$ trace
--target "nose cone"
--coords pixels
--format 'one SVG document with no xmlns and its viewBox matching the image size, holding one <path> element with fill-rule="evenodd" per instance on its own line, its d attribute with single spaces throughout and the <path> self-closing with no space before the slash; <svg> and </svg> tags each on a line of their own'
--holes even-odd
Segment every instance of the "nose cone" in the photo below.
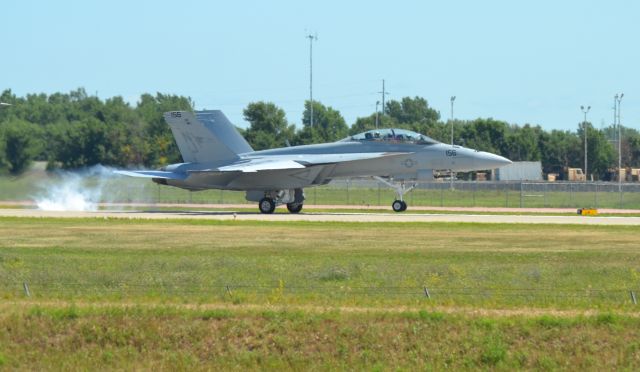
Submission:
<svg viewBox="0 0 640 372">
<path fill-rule="evenodd" d="M 498 168 L 513 163 L 509 159 L 495 154 L 480 151 L 475 154 L 475 162 L 476 168 L 481 170 Z"/>
</svg>

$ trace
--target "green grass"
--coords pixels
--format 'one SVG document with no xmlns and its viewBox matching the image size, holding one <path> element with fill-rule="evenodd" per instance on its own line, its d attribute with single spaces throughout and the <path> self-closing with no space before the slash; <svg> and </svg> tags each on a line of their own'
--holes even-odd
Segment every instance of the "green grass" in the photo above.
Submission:
<svg viewBox="0 0 640 372">
<path fill-rule="evenodd" d="M 618 227 L 420 223 L 389 223 L 385 224 L 169 221 L 4 219 L 0 227 L 0 295 L 6 298 L 22 297 L 22 282 L 27 282 L 35 298 L 180 300 L 184 298 L 207 302 L 302 304 L 327 304 L 347 306 L 394 306 L 469 305 L 507 307 L 530 306 L 578 308 L 599 307 L 630 308 L 629 290 L 640 290 L 640 255 L 637 251 L 637 233 L 635 227 Z M 431 299 L 425 299 L 424 287 L 430 292 Z"/>
<path fill-rule="evenodd" d="M 177 220 L 163 221 L 74 219 L 0 218 L 0 368 L 37 370 L 156 369 L 184 370 L 309 369 L 405 370 L 428 369 L 638 369 L 640 365 L 640 311 L 630 302 L 628 290 L 640 288 L 640 253 L 637 249 L 637 231 L 635 227 L 419 223 L 335 223 Z M 27 282 L 32 297 L 26 298 L 22 283 Z M 426 298 L 423 287 L 429 288 L 431 298 Z"/>
<path fill-rule="evenodd" d="M 494 369 L 503 370 L 526 369 L 563 369 L 582 370 L 639 369 L 640 363 L 640 319 L 608 314 L 597 316 L 560 318 L 547 316 L 514 318 L 456 315 L 427 311 L 407 311 L 395 313 L 354 313 L 331 310 L 322 312 L 270 310 L 223 310 L 189 309 L 169 306 L 151 307 L 95 307 L 36 305 L 2 312 L 0 316 L 0 362 L 8 369 L 55 370 L 138 369 L 191 370 L 195 369 L 222 370 L 270 369 L 287 370 L 316 369 L 395 370 Z"/>
</svg>

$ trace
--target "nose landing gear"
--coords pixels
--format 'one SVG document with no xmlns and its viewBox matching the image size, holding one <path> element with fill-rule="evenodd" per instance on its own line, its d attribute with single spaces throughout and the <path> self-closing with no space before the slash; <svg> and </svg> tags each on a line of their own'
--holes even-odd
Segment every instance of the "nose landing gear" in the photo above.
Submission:
<svg viewBox="0 0 640 372">
<path fill-rule="evenodd" d="M 392 204 L 392 209 L 396 212 L 402 212 L 406 210 L 407 208 L 407 203 L 402 200 L 395 200 Z"/>
<path fill-rule="evenodd" d="M 403 195 L 414 189 L 418 185 L 414 184 L 407 188 L 404 183 L 405 182 L 395 183 L 391 180 L 387 180 L 381 177 L 375 176 L 374 179 L 396 190 L 397 199 L 392 203 L 392 209 L 396 212 L 401 212 L 406 211 L 407 207 L 406 203 L 403 199 Z"/>
</svg>

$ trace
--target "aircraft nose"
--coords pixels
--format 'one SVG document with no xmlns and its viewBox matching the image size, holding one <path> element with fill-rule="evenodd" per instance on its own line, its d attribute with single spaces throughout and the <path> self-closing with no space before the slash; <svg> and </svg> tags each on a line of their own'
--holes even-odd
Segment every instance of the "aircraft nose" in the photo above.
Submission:
<svg viewBox="0 0 640 372">
<path fill-rule="evenodd" d="M 480 152 L 476 153 L 475 165 L 480 169 L 492 169 L 501 167 L 513 163 L 508 159 L 498 155 L 486 152 Z"/>
</svg>

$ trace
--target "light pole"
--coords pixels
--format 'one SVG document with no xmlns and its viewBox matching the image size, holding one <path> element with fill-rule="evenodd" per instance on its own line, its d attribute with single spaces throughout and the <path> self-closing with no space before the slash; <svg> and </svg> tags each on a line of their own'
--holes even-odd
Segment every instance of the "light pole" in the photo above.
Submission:
<svg viewBox="0 0 640 372">
<path fill-rule="evenodd" d="M 617 94 L 614 96 L 615 102 L 614 110 L 617 112 L 617 118 L 618 140 L 618 174 L 619 192 L 621 193 L 621 154 L 621 126 L 620 111 L 620 107 L 621 101 L 625 93 L 620 93 L 619 95 Z"/>
<path fill-rule="evenodd" d="M 454 115 L 454 102 L 456 98 L 456 96 L 451 96 L 450 100 L 451 104 L 451 144 L 453 147 L 454 143 L 454 131 L 453 127 Z"/>
<path fill-rule="evenodd" d="M 312 35 L 310 34 L 305 37 L 309 39 L 310 45 L 310 126 L 313 127 L 313 89 L 312 87 L 313 81 L 312 56 L 312 50 L 313 40 L 317 41 L 317 35 Z"/>
<path fill-rule="evenodd" d="M 454 102 L 456 98 L 456 96 L 451 96 L 450 100 L 451 106 L 451 120 L 450 118 L 451 124 L 451 145 L 453 148 L 454 142 L 454 129 L 453 124 L 454 126 Z M 450 189 L 453 190 L 453 183 L 454 173 L 452 169 L 450 171 Z"/>
<path fill-rule="evenodd" d="M 376 113 L 375 126 L 377 130 L 378 128 L 379 117 L 378 112 L 378 107 L 380 103 L 380 101 L 376 101 Z"/>
<path fill-rule="evenodd" d="M 587 169 L 588 161 L 588 153 L 587 140 L 588 134 L 587 136 L 588 131 L 587 124 L 587 114 L 589 111 L 591 107 L 590 106 L 584 107 L 585 106 L 580 106 L 580 108 L 584 115 L 583 125 L 584 137 L 584 164 L 585 180 L 588 180 L 588 173 Z"/>
</svg>

